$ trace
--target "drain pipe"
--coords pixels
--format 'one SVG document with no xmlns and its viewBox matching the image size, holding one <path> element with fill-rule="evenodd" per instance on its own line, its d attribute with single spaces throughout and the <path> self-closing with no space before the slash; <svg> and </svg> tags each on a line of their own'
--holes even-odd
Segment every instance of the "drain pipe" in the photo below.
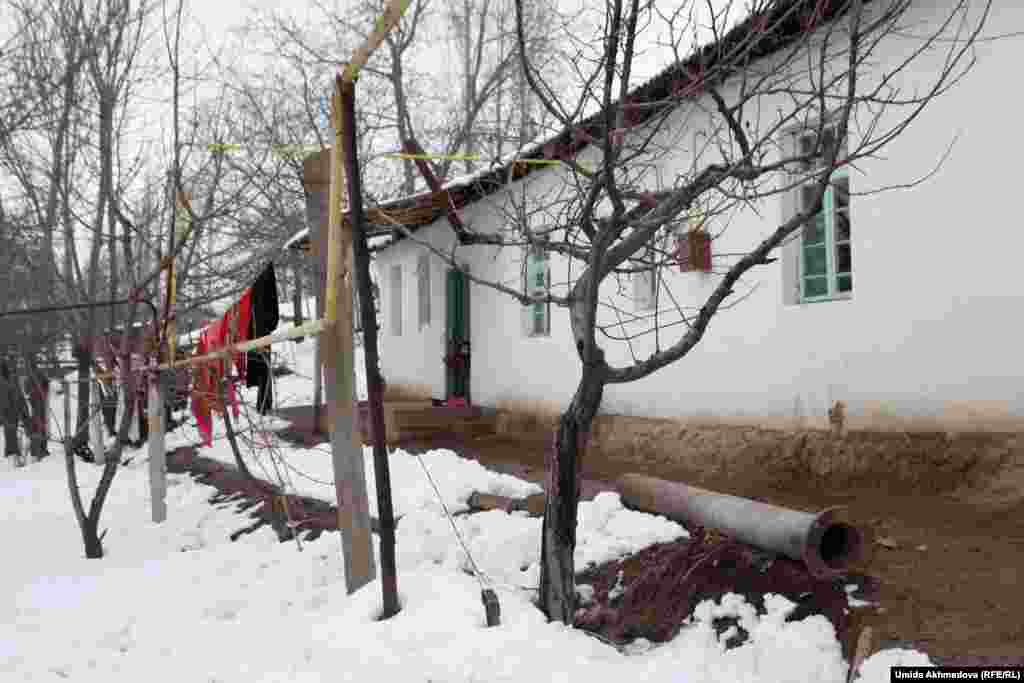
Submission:
<svg viewBox="0 0 1024 683">
<path fill-rule="evenodd" d="M 865 540 L 862 532 L 842 519 L 843 507 L 833 507 L 816 514 L 797 511 L 731 495 L 719 493 L 671 481 L 635 474 L 627 474 L 618 479 L 618 488 L 624 504 L 638 510 L 663 515 L 680 522 L 688 522 L 719 530 L 744 543 L 803 562 L 814 577 L 821 579 L 843 576 L 861 557 Z"/>
</svg>

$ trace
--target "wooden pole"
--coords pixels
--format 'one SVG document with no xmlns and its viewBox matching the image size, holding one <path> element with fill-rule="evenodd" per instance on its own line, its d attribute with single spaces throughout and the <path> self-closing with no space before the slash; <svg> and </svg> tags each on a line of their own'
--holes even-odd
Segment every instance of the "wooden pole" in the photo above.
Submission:
<svg viewBox="0 0 1024 683">
<path fill-rule="evenodd" d="M 167 517 L 166 492 L 165 414 L 164 405 L 168 374 L 163 371 L 148 379 L 148 421 L 149 431 L 148 440 L 152 522 L 163 523 Z"/>
<path fill-rule="evenodd" d="M 303 160 L 303 183 L 306 196 L 306 212 L 315 280 L 315 318 L 322 318 L 324 314 L 324 279 L 326 270 L 325 249 L 329 218 L 330 161 L 329 149 Z M 315 433 L 323 433 L 323 344 L 322 335 L 318 335 L 315 340 L 314 355 L 314 366 L 316 370 L 314 376 L 313 415 Z"/>
<path fill-rule="evenodd" d="M 329 329 L 324 333 L 325 375 L 330 425 L 332 458 L 338 507 L 338 524 L 342 539 L 347 590 L 350 594 L 375 579 L 376 570 L 372 550 L 371 529 L 361 444 L 355 429 L 354 410 L 355 389 L 353 355 L 353 335 L 351 274 L 346 267 L 351 246 L 351 234 L 343 226 L 343 204 L 345 200 L 344 173 L 342 149 L 340 78 L 337 78 L 332 99 L 332 122 L 334 130 L 334 143 L 331 156 L 330 215 L 327 245 L 327 268 L 325 288 L 325 318 Z"/>
<path fill-rule="evenodd" d="M 395 526 L 391 494 L 388 454 L 386 449 L 381 377 L 379 373 L 376 319 L 369 272 L 369 256 L 358 161 L 355 122 L 355 87 L 353 83 L 341 83 L 340 89 L 346 169 L 353 230 L 353 249 L 360 300 L 361 325 L 363 329 L 365 369 L 367 379 L 369 412 L 370 417 L 378 511 L 383 607 L 382 619 L 399 613 L 395 551 Z"/>
<path fill-rule="evenodd" d="M 354 51 L 352 57 L 343 71 L 342 77 L 345 82 L 354 83 L 357 79 L 361 70 L 365 66 L 373 52 L 377 49 L 392 29 L 397 26 L 412 0 L 389 0 L 382 14 L 378 19 L 373 30 L 362 45 Z"/>
</svg>

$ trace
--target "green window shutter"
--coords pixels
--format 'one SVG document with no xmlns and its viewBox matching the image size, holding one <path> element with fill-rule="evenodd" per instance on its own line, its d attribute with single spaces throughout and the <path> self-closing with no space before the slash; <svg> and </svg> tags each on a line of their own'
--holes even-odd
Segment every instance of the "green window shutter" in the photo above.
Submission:
<svg viewBox="0 0 1024 683">
<path fill-rule="evenodd" d="M 527 248 L 525 254 L 524 293 L 528 295 L 536 295 L 545 294 L 550 291 L 550 272 L 548 256 L 543 250 L 534 248 Z M 525 331 L 528 336 L 548 335 L 550 331 L 550 305 L 546 302 L 532 302 L 527 308 L 526 318 L 524 322 Z"/>
<path fill-rule="evenodd" d="M 849 206 L 849 179 L 844 175 L 835 177 L 823 196 L 822 210 L 810 219 L 803 228 L 801 251 L 801 294 L 805 300 L 820 300 L 849 294 L 853 288 L 851 230 Z M 807 207 L 814 193 L 813 188 L 806 187 L 801 190 L 803 208 Z"/>
<path fill-rule="evenodd" d="M 843 168 L 834 175 L 822 198 L 822 209 L 804 225 L 801 237 L 799 278 L 801 299 L 806 300 L 825 300 L 849 295 L 853 288 L 849 177 Z M 815 161 L 805 164 L 801 170 L 807 172 L 820 168 L 822 159 L 836 148 L 838 142 L 834 128 L 824 127 L 820 144 L 814 133 L 805 133 L 798 136 L 794 152 L 801 154 L 819 154 Z M 797 192 L 800 210 L 807 210 L 815 192 L 814 185 L 808 184 Z M 845 155 L 846 144 L 843 140 L 840 156 Z"/>
</svg>

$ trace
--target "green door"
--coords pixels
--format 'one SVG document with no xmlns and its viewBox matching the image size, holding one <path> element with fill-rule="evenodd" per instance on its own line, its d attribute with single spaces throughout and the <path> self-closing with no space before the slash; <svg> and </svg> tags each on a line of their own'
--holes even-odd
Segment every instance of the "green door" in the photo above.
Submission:
<svg viewBox="0 0 1024 683">
<path fill-rule="evenodd" d="M 469 360 L 463 354 L 460 362 L 453 362 L 452 353 L 456 354 L 465 349 L 469 341 L 468 298 L 468 282 L 462 271 L 451 270 L 447 271 L 446 291 L 447 340 L 446 356 L 447 360 L 447 398 L 463 397 L 468 399 L 469 387 Z"/>
</svg>

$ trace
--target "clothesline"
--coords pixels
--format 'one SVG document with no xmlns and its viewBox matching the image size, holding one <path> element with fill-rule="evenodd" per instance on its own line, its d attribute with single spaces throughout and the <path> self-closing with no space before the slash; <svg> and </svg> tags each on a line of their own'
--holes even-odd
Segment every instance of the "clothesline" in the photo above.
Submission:
<svg viewBox="0 0 1024 683">
<path fill-rule="evenodd" d="M 275 343 L 299 337 L 316 335 L 327 329 L 329 323 L 324 319 L 320 319 L 280 332 L 255 339 L 236 343 L 200 356 L 196 356 L 182 360 L 160 364 L 156 369 L 161 370 L 167 370 L 194 365 L 206 362 L 229 359 L 234 354 L 262 349 Z"/>
<path fill-rule="evenodd" d="M 320 319 L 273 334 L 264 336 L 257 339 L 241 342 L 232 345 L 200 356 L 196 356 L 173 362 L 162 363 L 153 368 L 141 366 L 128 372 L 135 373 L 149 372 L 154 369 L 163 371 L 196 365 L 207 362 L 228 360 L 233 354 L 262 349 L 277 343 L 300 337 L 317 335 L 328 329 L 329 323 L 324 319 Z M 96 373 L 95 380 L 108 380 L 117 378 L 123 374 L 119 372 Z"/>
<path fill-rule="evenodd" d="M 273 407 L 272 369 L 270 363 L 255 350 L 239 350 L 237 345 L 268 337 L 273 344 L 273 332 L 279 324 L 279 301 L 274 263 L 267 265 L 249 288 L 220 318 L 206 326 L 201 333 L 193 358 L 217 354 L 218 358 L 197 368 L 192 377 L 192 410 L 200 430 L 209 443 L 212 437 L 213 413 L 226 409 L 221 399 L 210 400 L 203 394 L 216 391 L 227 372 L 233 365 L 247 386 L 259 388 L 257 401 L 259 413 L 264 414 Z M 230 385 L 225 400 L 234 406 L 237 399 L 234 386 Z M 181 362 L 171 358 L 167 362 L 172 366 Z"/>
</svg>

